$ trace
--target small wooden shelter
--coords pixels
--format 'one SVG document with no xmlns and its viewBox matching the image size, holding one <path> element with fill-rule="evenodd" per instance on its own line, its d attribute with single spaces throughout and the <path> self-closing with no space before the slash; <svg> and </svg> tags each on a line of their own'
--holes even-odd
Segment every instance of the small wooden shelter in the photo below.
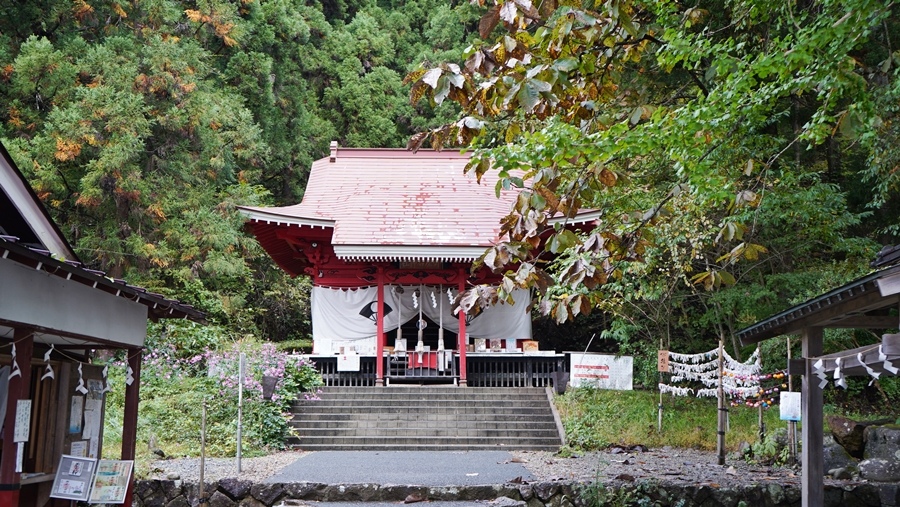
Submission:
<svg viewBox="0 0 900 507">
<path fill-rule="evenodd" d="M 858 376 L 896 375 L 900 364 L 900 334 L 885 333 L 877 343 L 853 349 L 823 355 L 823 333 L 826 328 L 868 329 L 882 331 L 895 331 L 900 325 L 900 265 L 895 265 L 899 251 L 891 246 L 883 250 L 873 265 L 877 271 L 757 323 L 737 333 L 742 345 L 752 344 L 783 335 L 799 334 L 802 342 L 802 358 L 789 363 L 789 373 L 802 375 L 801 411 L 802 433 L 802 507 L 820 506 L 824 504 L 823 413 L 823 387 L 829 382 L 839 382 L 842 377 Z"/>
<path fill-rule="evenodd" d="M 314 286 L 311 297 L 314 359 L 337 358 L 335 377 L 358 377 L 368 363 L 375 371 L 362 374 L 361 384 L 383 385 L 386 378 L 442 378 L 468 385 L 472 371 L 466 357 L 503 351 L 507 358 L 525 355 L 534 344 L 531 336 L 530 295 L 526 290 L 515 294 L 515 305 L 496 305 L 475 316 L 451 312 L 451 302 L 457 294 L 474 284 L 498 283 L 499 276 L 484 268 L 471 272 L 472 263 L 499 239 L 500 220 L 509 213 L 518 193 L 516 189 L 496 191 L 496 173 L 485 174 L 479 184 L 474 174 L 463 172 L 471 154 L 451 151 L 340 148 L 332 142 L 330 155 L 313 163 L 302 203 L 281 207 L 241 207 L 257 240 L 279 265 L 293 276 L 309 276 Z M 586 212 L 565 221 L 566 227 L 586 227 L 598 214 Z M 512 376 L 528 377 L 529 360 Z"/>
<path fill-rule="evenodd" d="M 75 253 L 15 165 L 6 149 L 0 144 L 0 281 L 0 421 L 4 422 L 0 452 L 0 505 L 7 507 L 57 505 L 70 505 L 70 500 L 56 500 L 49 497 L 61 455 L 77 454 L 98 458 L 102 444 L 102 415 L 89 420 L 100 425 L 87 435 L 85 407 L 99 407 L 102 414 L 105 389 L 109 387 L 101 368 L 90 363 L 93 350 L 101 349 L 127 350 L 127 360 L 132 380 L 126 387 L 121 459 L 134 460 L 142 351 L 149 319 L 184 318 L 201 321 L 204 315 L 191 307 L 82 266 Z M 130 485 L 124 503 L 131 505 Z"/>
</svg>

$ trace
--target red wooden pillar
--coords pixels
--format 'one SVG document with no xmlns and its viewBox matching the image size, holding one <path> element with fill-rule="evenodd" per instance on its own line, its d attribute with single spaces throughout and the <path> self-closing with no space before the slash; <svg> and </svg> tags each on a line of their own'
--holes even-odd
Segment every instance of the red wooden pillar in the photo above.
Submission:
<svg viewBox="0 0 900 507">
<path fill-rule="evenodd" d="M 385 344 L 384 327 L 384 285 L 383 268 L 379 267 L 377 271 L 377 305 L 376 338 L 376 378 L 375 382 L 376 386 L 384 386 L 384 363 L 383 352 Z"/>
<path fill-rule="evenodd" d="M 136 453 L 136 440 L 138 413 L 140 378 L 142 358 L 142 348 L 132 348 L 127 350 L 127 363 L 132 372 L 133 381 L 130 385 L 126 385 L 125 392 L 122 439 L 121 460 L 134 460 Z M 134 480 L 130 480 L 126 493 L 124 505 L 132 505 Z"/>
<path fill-rule="evenodd" d="M 20 374 L 9 380 L 5 420 L 3 430 L 2 457 L 0 461 L 0 505 L 7 507 L 19 507 L 20 487 L 20 473 L 15 471 L 16 465 L 18 444 L 14 441 L 15 419 L 18 400 L 30 399 L 31 361 L 33 350 L 33 330 L 29 328 L 15 328 L 13 337 L 16 348 L 15 364 L 11 365 L 10 374 L 18 367 Z"/>
<path fill-rule="evenodd" d="M 460 386 L 467 387 L 467 369 L 466 354 L 468 341 L 466 335 L 466 314 L 461 309 L 459 312 L 459 331 L 458 335 L 459 349 L 459 364 Z M 460 268 L 460 280 L 458 289 L 460 294 L 465 290 L 466 273 L 464 268 Z"/>
</svg>

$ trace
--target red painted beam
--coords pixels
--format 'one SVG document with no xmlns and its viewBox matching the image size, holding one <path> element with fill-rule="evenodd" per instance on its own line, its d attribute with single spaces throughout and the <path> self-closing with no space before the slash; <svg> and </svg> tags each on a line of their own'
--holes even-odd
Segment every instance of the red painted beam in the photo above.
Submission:
<svg viewBox="0 0 900 507">
<path fill-rule="evenodd" d="M 378 268 L 376 276 L 377 278 L 377 313 L 376 359 L 376 385 L 381 386 L 384 384 L 384 367 L 383 352 L 385 343 L 384 326 L 384 283 L 383 268 Z"/>
<path fill-rule="evenodd" d="M 29 328 L 15 328 L 14 333 L 14 341 L 16 348 L 15 362 L 21 374 L 9 380 L 6 413 L 3 431 L 2 454 L 0 458 L 0 505 L 7 507 L 18 507 L 20 492 L 20 473 L 15 471 L 16 467 L 17 449 L 18 444 L 14 442 L 15 423 L 17 404 L 19 400 L 30 399 L 31 361 L 33 350 L 33 330 Z M 16 366 L 12 365 L 11 374 Z M 36 439 L 36 434 L 30 436 Z"/>
<path fill-rule="evenodd" d="M 467 370 L 466 351 L 467 347 L 466 326 L 466 314 L 461 309 L 459 312 L 459 331 L 458 335 L 459 349 L 459 364 L 460 386 L 467 387 Z M 458 290 L 460 294 L 465 290 L 465 269 L 460 268 L 460 278 Z"/>
<path fill-rule="evenodd" d="M 121 460 L 134 460 L 136 453 L 136 440 L 140 383 L 142 356 L 142 349 L 138 348 L 127 349 L 127 362 L 132 371 L 133 381 L 131 385 L 126 385 L 124 407 L 122 441 Z M 132 505 L 134 480 L 130 480 L 126 493 L 124 505 Z"/>
</svg>

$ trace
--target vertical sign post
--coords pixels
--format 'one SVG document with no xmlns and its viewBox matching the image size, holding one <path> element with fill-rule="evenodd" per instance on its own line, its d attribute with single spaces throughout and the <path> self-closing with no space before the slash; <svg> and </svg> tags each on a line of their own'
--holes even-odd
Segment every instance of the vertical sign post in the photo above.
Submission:
<svg viewBox="0 0 900 507">
<path fill-rule="evenodd" d="M 724 349 L 724 339 L 720 337 L 718 352 L 718 375 L 719 379 L 718 388 L 718 413 L 717 436 L 718 465 L 725 465 L 725 442 L 726 420 L 726 411 L 724 395 L 723 379 L 724 375 L 724 359 L 723 355 Z"/>
<path fill-rule="evenodd" d="M 201 425 L 200 474 L 199 480 L 200 490 L 199 497 L 202 503 L 208 497 L 205 486 L 205 468 L 206 446 L 206 429 L 207 407 L 207 402 L 205 398 L 202 404 Z"/>
<path fill-rule="evenodd" d="M 669 350 L 658 350 L 658 370 L 661 384 L 663 381 L 663 374 L 669 372 Z M 662 397 L 663 395 L 661 390 L 659 394 L 658 415 L 658 432 L 661 433 L 662 429 L 663 410 Z"/>
<path fill-rule="evenodd" d="M 243 396 L 243 389 L 245 374 L 245 354 L 242 352 L 239 357 L 239 367 L 238 406 L 237 437 L 236 457 L 237 461 L 237 472 L 241 474 L 242 468 L 241 458 L 242 452 L 242 418 Z"/>
</svg>

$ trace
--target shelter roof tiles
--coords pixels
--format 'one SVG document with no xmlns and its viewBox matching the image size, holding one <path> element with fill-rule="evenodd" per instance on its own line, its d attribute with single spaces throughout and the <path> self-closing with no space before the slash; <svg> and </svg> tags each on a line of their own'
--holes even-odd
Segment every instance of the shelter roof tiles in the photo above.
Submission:
<svg viewBox="0 0 900 507">
<path fill-rule="evenodd" d="M 129 284 L 124 279 L 113 279 L 107 276 L 105 272 L 86 268 L 77 261 L 59 260 L 50 255 L 49 251 L 18 243 L 18 238 L 11 236 L 0 236 L 0 257 L 13 259 L 19 262 L 61 277 L 80 282 L 144 304 L 153 318 L 185 318 L 201 322 L 205 321 L 205 315 L 192 306 L 156 293 L 150 292 L 145 288 Z"/>
</svg>

